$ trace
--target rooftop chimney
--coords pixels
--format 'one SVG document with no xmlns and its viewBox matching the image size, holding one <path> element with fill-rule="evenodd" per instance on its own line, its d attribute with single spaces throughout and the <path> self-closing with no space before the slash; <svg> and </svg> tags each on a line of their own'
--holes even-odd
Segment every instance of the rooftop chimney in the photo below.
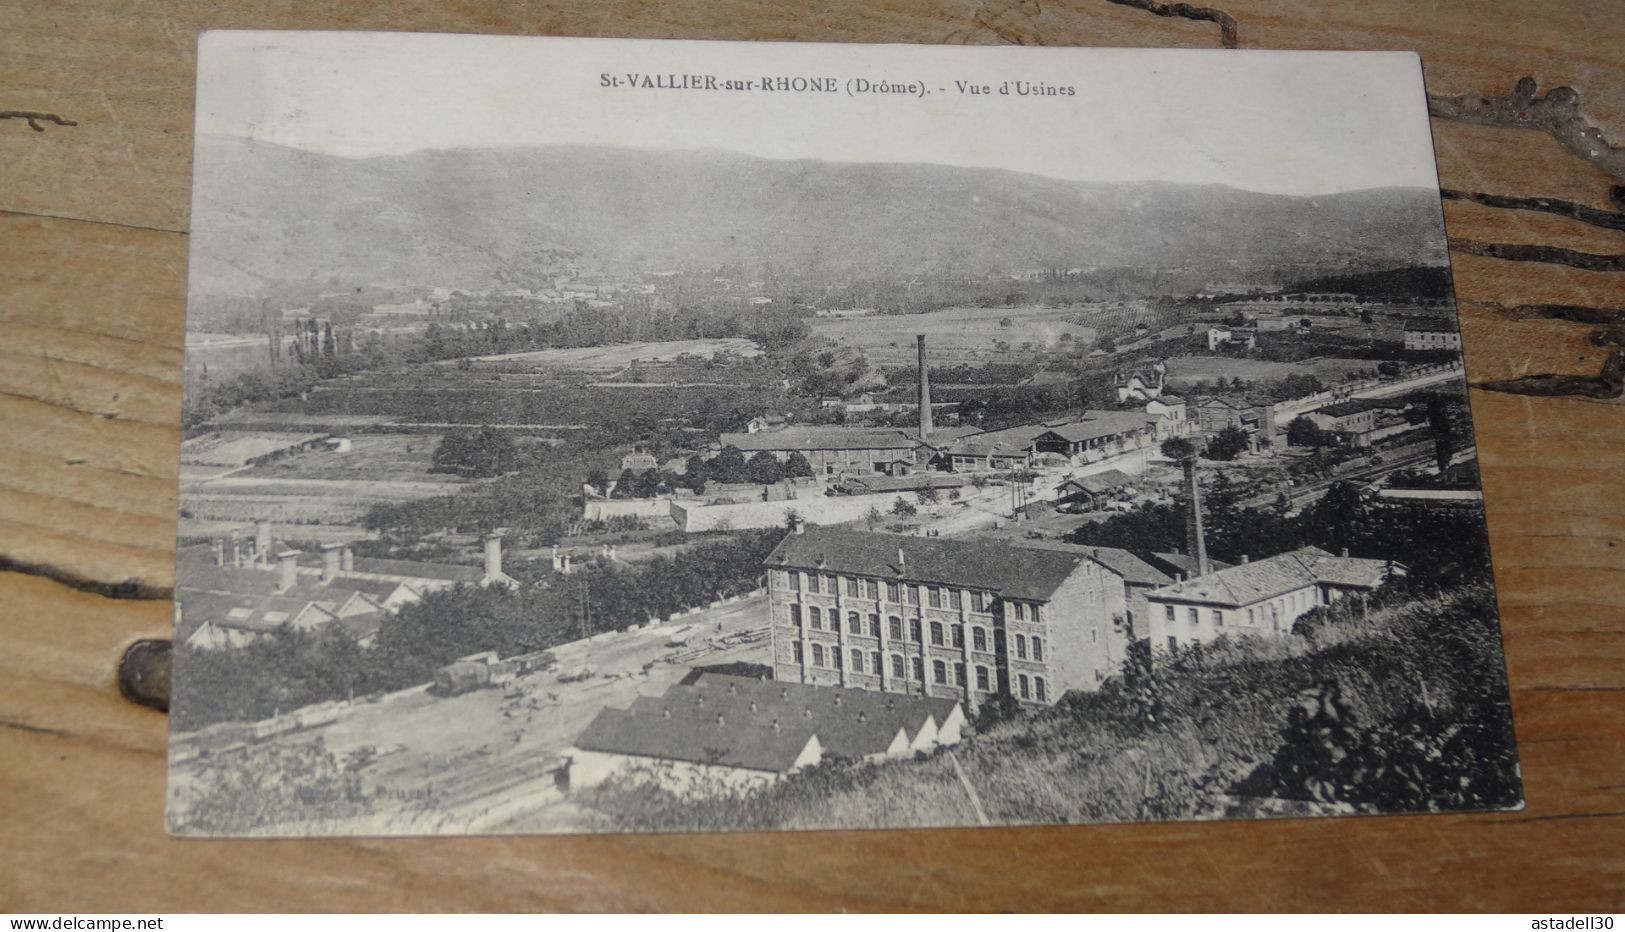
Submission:
<svg viewBox="0 0 1625 932">
<path fill-rule="evenodd" d="M 299 551 L 289 549 L 281 551 L 277 554 L 279 577 L 276 589 L 278 593 L 286 592 L 296 586 L 298 569 L 297 562 Z"/>
<path fill-rule="evenodd" d="M 920 439 L 925 440 L 934 429 L 931 402 L 925 334 L 918 334 L 917 339 L 919 427 Z"/>
<path fill-rule="evenodd" d="M 725 725 L 725 720 L 723 714 L 719 712 L 716 717 L 716 722 L 717 726 L 721 727 Z"/>
<path fill-rule="evenodd" d="M 1349 555 L 1349 551 L 1347 547 L 1342 547 L 1340 553 L 1341 557 L 1347 558 Z"/>
<path fill-rule="evenodd" d="M 260 566 L 269 567 L 271 558 L 270 554 L 272 546 L 271 530 L 269 522 L 263 519 L 257 519 L 254 524 L 255 530 L 255 560 Z"/>
<path fill-rule="evenodd" d="M 497 579 L 502 577 L 502 536 L 497 533 L 491 533 L 484 538 L 484 574 L 487 579 Z"/>
<path fill-rule="evenodd" d="M 897 565 L 900 569 L 906 566 L 906 556 L 903 548 L 900 545 L 897 550 Z"/>
<path fill-rule="evenodd" d="M 347 544 L 342 547 L 340 552 L 341 560 L 341 571 L 349 573 L 354 571 L 354 556 L 352 548 Z"/>
<path fill-rule="evenodd" d="M 343 545 L 336 543 L 327 543 L 322 545 L 322 568 L 321 579 L 323 583 L 328 583 L 334 580 L 340 572 L 341 558 L 340 550 Z"/>
<path fill-rule="evenodd" d="M 793 515 L 790 520 L 791 531 L 795 534 L 800 534 L 804 533 L 805 527 L 805 521 L 800 515 Z"/>
<path fill-rule="evenodd" d="M 224 539 L 217 538 L 212 541 L 212 547 L 214 566 L 225 566 L 224 547 Z"/>
<path fill-rule="evenodd" d="M 1245 564 L 1249 563 L 1250 559 L 1249 555 L 1244 553 L 1240 555 L 1240 563 Z"/>
</svg>

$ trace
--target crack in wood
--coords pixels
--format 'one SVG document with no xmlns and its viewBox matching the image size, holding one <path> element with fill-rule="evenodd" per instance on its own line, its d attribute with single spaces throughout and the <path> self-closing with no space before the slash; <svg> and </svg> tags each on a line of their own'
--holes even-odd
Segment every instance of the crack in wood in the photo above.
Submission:
<svg viewBox="0 0 1625 932">
<path fill-rule="evenodd" d="M 1516 824 L 1525 824 L 1552 821 L 1563 821 L 1583 819 L 1608 819 L 1625 817 L 1625 811 L 1604 811 L 1602 812 L 1591 812 L 1569 813 L 1535 816 L 1519 818 L 1499 818 L 1491 820 L 1491 824 L 1511 825 Z"/>
<path fill-rule="evenodd" d="M 1510 261 L 1538 262 L 1562 265 L 1589 271 L 1612 272 L 1625 271 L 1625 255 L 1589 253 L 1560 247 L 1532 244 L 1489 243 L 1452 237 L 1448 239 L 1449 248 L 1454 251 Z"/>
<path fill-rule="evenodd" d="M 1540 319 L 1560 320 L 1575 323 L 1597 325 L 1625 324 L 1625 308 L 1614 308 L 1561 304 L 1522 304 L 1509 306 L 1495 301 L 1462 301 L 1461 304 L 1486 308 L 1508 318 L 1521 320 Z"/>
<path fill-rule="evenodd" d="M 1514 394 L 1551 397 L 1574 396 L 1601 399 L 1618 399 L 1625 393 L 1625 350 L 1614 352 L 1605 362 L 1598 376 L 1582 376 L 1558 374 L 1540 374 L 1511 379 L 1474 383 L 1474 387 L 1486 390 Z"/>
<path fill-rule="evenodd" d="M 72 737 L 71 733 L 58 729 L 19 722 L 8 719 L 0 719 L 0 726 L 24 732 L 61 737 Z"/>
<path fill-rule="evenodd" d="M 0 554 L 0 571 L 17 572 L 46 578 L 77 590 L 113 599 L 149 601 L 166 601 L 172 599 L 172 589 L 150 585 L 133 576 L 120 583 L 112 583 L 87 577 L 66 569 L 49 564 L 30 563 Z"/>
<path fill-rule="evenodd" d="M 1195 6 L 1185 2 L 1164 3 L 1153 0 L 1106 0 L 1111 3 L 1142 10 L 1163 17 L 1178 17 L 1216 23 L 1220 28 L 1220 40 L 1222 48 L 1231 49 L 1238 48 L 1238 23 L 1231 14 L 1216 8 Z"/>
<path fill-rule="evenodd" d="M 1594 208 L 1576 202 L 1544 197 L 1515 197 L 1476 192 L 1467 192 L 1441 188 L 1441 196 L 1447 200 L 1465 201 L 1496 208 L 1544 212 L 1608 229 L 1625 231 L 1625 213 Z M 1625 192 L 1625 186 L 1615 186 L 1610 193 L 1611 199 L 1617 201 Z"/>
<path fill-rule="evenodd" d="M 26 120 L 29 127 L 37 132 L 45 132 L 44 122 L 50 122 L 62 126 L 78 126 L 77 121 L 64 118 L 57 114 L 37 111 L 17 110 L 0 110 L 0 120 L 11 119 L 21 119 Z"/>
<path fill-rule="evenodd" d="M 1471 93 L 1451 97 L 1429 94 L 1429 109 L 1432 116 L 1469 123 L 1540 130 L 1551 136 L 1571 152 L 1617 180 L 1625 181 L 1625 147 L 1613 145 L 1605 137 L 1601 129 L 1587 121 L 1580 112 L 1580 94 L 1571 87 L 1561 86 L 1553 88 L 1543 96 L 1537 96 L 1537 83 L 1533 77 L 1526 76 L 1518 80 L 1510 92 L 1499 96 Z"/>
</svg>

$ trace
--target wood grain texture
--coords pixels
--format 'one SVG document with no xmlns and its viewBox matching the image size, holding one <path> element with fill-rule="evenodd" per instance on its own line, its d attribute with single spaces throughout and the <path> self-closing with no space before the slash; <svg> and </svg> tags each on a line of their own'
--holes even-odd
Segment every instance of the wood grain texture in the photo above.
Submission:
<svg viewBox="0 0 1625 932">
<path fill-rule="evenodd" d="M 36 571 L 0 573 L 0 800 L 0 910 L 1058 909 L 1289 910 L 1619 910 L 1625 903 L 1625 498 L 1620 492 L 1625 406 L 1617 402 L 1472 393 L 1529 807 L 1523 813 L 1213 824 L 766 835 L 287 842 L 176 842 L 162 832 L 164 717 L 119 698 L 113 666 L 131 639 L 167 634 L 169 603 L 80 592 L 45 576 L 142 595 L 171 584 L 195 35 L 202 28 L 307 28 L 745 39 L 1218 47 L 1220 26 L 1101 0 L 962 2 L 879 0 L 797 5 L 761 0 L 681 0 L 672 3 L 409 0 L 386 7 L 361 0 L 269 0 L 235 9 L 205 0 L 0 2 L 0 109 L 54 113 L 77 125 L 0 119 L 0 560 Z M 1564 84 L 1577 90 L 1582 118 L 1611 144 L 1625 143 L 1625 24 L 1610 5 L 1578 0 L 1417 5 L 1403 0 L 1232 0 L 1211 5 L 1234 18 L 1239 47 L 1418 49 L 1434 96 L 1506 95 L 1527 75 L 1543 95 Z M 1588 342 L 1591 326 L 1508 314 L 1519 303 L 1625 308 L 1625 274 L 1456 254 L 1469 376 L 1475 383 L 1548 372 L 1595 374 L 1613 349 Z M 1496 196 L 1557 198 L 1608 211 L 1617 177 L 1543 130 L 1434 120 L 1443 186 Z M 1454 200 L 1444 207 L 1451 236 L 1476 242 L 1550 246 L 1602 255 L 1625 254 L 1625 233 L 1563 217 Z"/>
</svg>

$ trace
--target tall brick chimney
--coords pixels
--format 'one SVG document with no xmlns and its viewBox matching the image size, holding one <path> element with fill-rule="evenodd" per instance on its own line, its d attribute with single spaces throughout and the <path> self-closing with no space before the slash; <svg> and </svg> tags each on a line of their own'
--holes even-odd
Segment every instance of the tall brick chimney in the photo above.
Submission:
<svg viewBox="0 0 1625 932">
<path fill-rule="evenodd" d="M 1196 457 L 1193 455 L 1182 459 L 1188 504 L 1188 512 L 1186 524 L 1187 540 L 1186 552 L 1196 559 L 1196 576 L 1206 576 L 1210 570 L 1202 521 L 1202 511 L 1199 488 L 1195 473 L 1195 463 Z"/>
<path fill-rule="evenodd" d="M 918 379 L 919 433 L 922 440 L 927 438 L 934 428 L 931 402 L 925 334 L 917 334 Z"/>
</svg>

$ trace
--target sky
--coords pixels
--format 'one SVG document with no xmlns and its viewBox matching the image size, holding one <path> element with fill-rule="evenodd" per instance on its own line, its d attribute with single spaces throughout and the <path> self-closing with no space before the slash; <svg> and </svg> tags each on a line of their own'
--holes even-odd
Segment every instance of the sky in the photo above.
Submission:
<svg viewBox="0 0 1625 932">
<path fill-rule="evenodd" d="M 1313 194 L 1387 186 L 1433 186 L 1437 183 L 1419 59 L 1411 52 L 1326 52 L 865 45 L 500 37 L 399 33 L 213 31 L 200 40 L 198 133 L 243 136 L 328 154 L 361 157 L 460 147 L 598 145 L 664 149 L 722 149 L 768 158 L 868 162 L 918 162 L 1015 170 L 1069 180 L 1216 183 L 1267 193 Z M 647 90 L 625 86 L 631 73 L 709 75 L 720 81 L 768 76 L 834 78 L 839 93 Z M 922 85 L 925 96 L 848 94 L 853 79 Z M 1007 80 L 1072 87 L 1076 94 L 1026 97 L 996 93 Z M 954 82 L 993 87 L 991 95 L 962 94 Z M 604 75 L 618 76 L 623 86 L 603 87 Z"/>
</svg>

